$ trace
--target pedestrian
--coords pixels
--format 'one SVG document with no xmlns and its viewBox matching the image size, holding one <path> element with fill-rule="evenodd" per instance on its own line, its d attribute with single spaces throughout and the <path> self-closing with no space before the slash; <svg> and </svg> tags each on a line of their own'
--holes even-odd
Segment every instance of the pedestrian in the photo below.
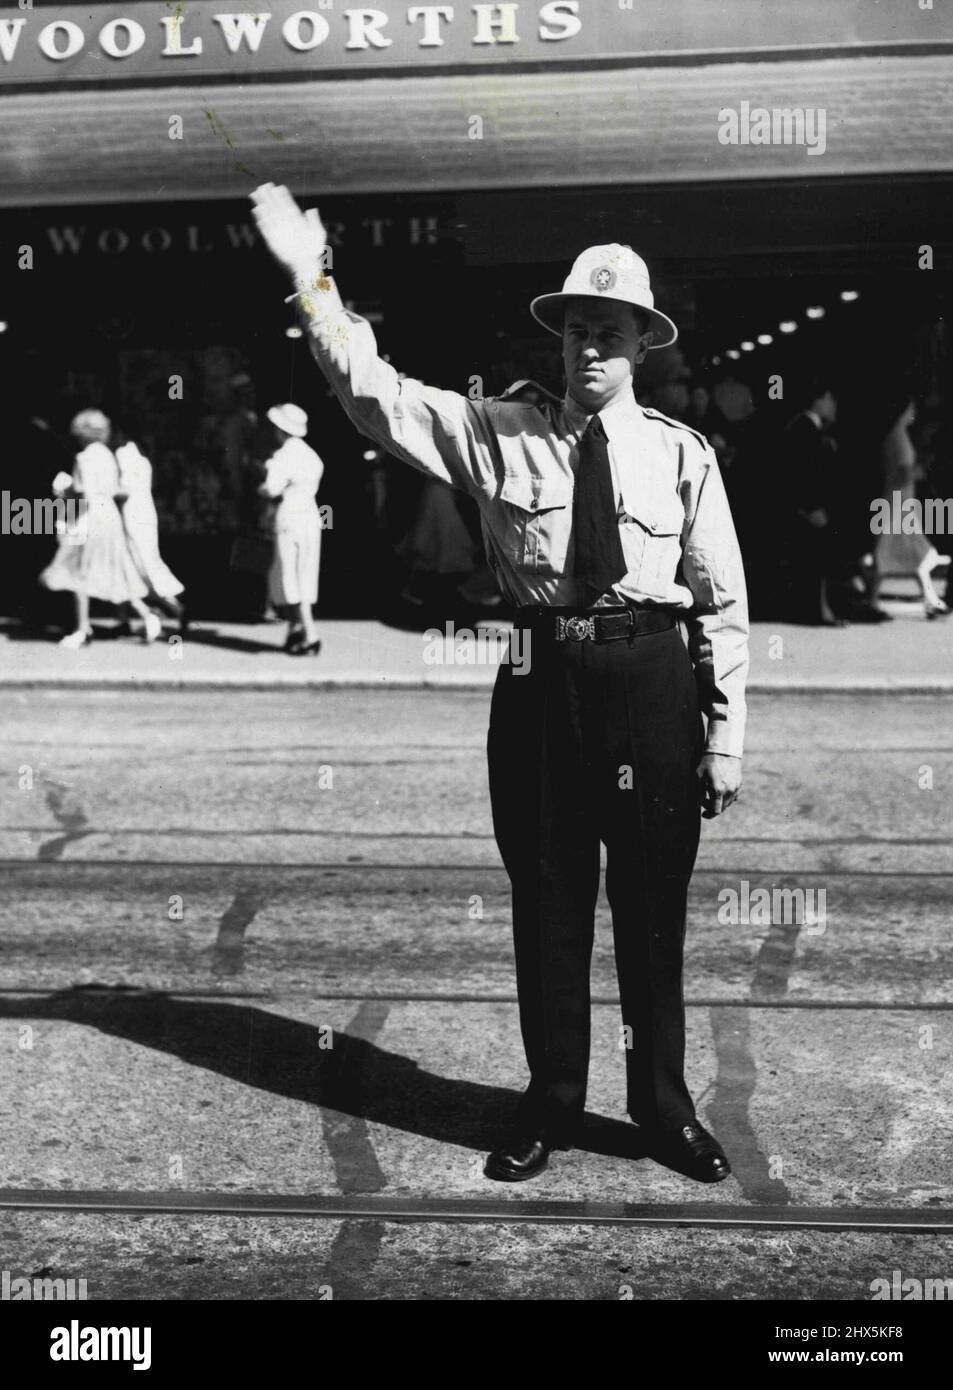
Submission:
<svg viewBox="0 0 953 1390">
<path fill-rule="evenodd" d="M 944 559 L 924 531 L 922 522 L 911 522 L 908 515 L 904 520 L 904 533 L 889 532 L 879 537 L 875 550 L 876 594 L 885 575 L 911 577 L 917 582 L 926 619 L 931 620 L 948 616 L 951 610 L 938 593 L 932 579 L 932 572 L 944 566 Z M 884 496 L 893 511 L 893 494 L 898 492 L 900 506 L 895 510 L 902 512 L 903 504 L 917 495 L 917 482 L 922 476 L 911 434 L 916 418 L 915 403 L 909 395 L 904 394 L 902 401 L 894 401 L 888 412 L 887 426 L 881 448 Z"/>
<path fill-rule="evenodd" d="M 428 601 L 435 601 L 442 588 L 441 582 L 452 577 L 455 588 L 475 573 L 478 562 L 478 542 L 469 532 L 459 506 L 456 492 L 444 483 L 429 478 L 422 488 L 412 526 L 397 548 L 396 553 L 410 571 L 407 583 L 402 590 L 401 598 L 422 609 Z"/>
<path fill-rule="evenodd" d="M 72 467 L 72 454 L 51 427 L 39 399 L 22 403 L 18 412 L 15 408 L 5 436 L 1 486 L 9 490 L 11 497 L 45 498 L 51 494 L 54 477 Z M 57 547 L 56 535 L 45 534 L 42 527 L 29 537 L 21 537 L 18 545 L 0 547 L 0 589 L 12 602 L 12 611 L 29 628 L 42 629 L 58 601 L 38 584 L 39 575 L 51 562 Z"/>
<path fill-rule="evenodd" d="M 606 890 L 612 913 L 626 1047 L 627 1108 L 649 1153 L 701 1181 L 720 1181 L 731 1171 L 722 1147 L 702 1126 L 685 1082 L 682 959 L 688 886 L 699 842 L 700 812 L 715 817 L 736 799 L 740 787 L 747 646 L 746 596 L 740 555 L 714 454 L 698 433 L 636 403 L 632 378 L 650 350 L 674 342 L 678 329 L 654 304 L 647 267 L 629 246 L 593 246 L 579 255 L 560 293 L 541 295 L 530 305 L 534 318 L 562 339 L 567 391 L 559 405 L 467 397 L 404 380 L 379 357 L 371 326 L 344 306 L 334 281 L 320 270 L 326 239 L 316 209 L 303 215 L 286 189 L 265 184 L 251 196 L 264 242 L 292 277 L 313 354 L 355 426 L 388 452 L 477 499 L 491 563 L 530 649 L 529 663 L 501 664 L 492 700 L 488 746 L 491 803 L 497 842 L 511 881 L 520 1021 L 530 1077 L 513 1132 L 490 1154 L 484 1172 L 497 1181 L 522 1181 L 544 1170 L 553 1147 L 571 1147 L 583 1120 L 590 1047 L 589 977 L 602 840 L 607 850 Z"/>
<path fill-rule="evenodd" d="M 236 509 L 240 524 L 254 524 L 258 514 L 255 488 L 257 479 L 253 453 L 253 447 L 259 427 L 254 383 L 247 372 L 239 371 L 230 378 L 232 394 L 231 408 L 219 420 L 219 441 L 221 452 L 223 484 L 227 495 Z"/>
<path fill-rule="evenodd" d="M 795 584 L 794 601 L 797 616 L 816 626 L 847 627 L 847 621 L 834 613 L 829 600 L 830 581 L 841 566 L 835 517 L 839 512 L 843 486 L 836 443 L 829 432 L 837 419 L 837 395 L 828 379 L 815 376 L 803 390 L 803 408 L 789 421 L 786 432 L 783 488 L 788 494 Z"/>
<path fill-rule="evenodd" d="M 705 383 L 699 380 L 695 382 L 690 391 L 689 402 L 685 423 L 702 435 L 710 440 L 710 435 L 715 432 L 711 393 Z"/>
<path fill-rule="evenodd" d="M 75 650 L 84 646 L 94 637 L 90 619 L 90 599 L 100 600 L 119 607 L 129 603 L 143 621 L 145 641 L 154 641 L 161 633 L 161 622 L 143 603 L 148 589 L 137 571 L 128 547 L 117 500 L 121 495 L 117 460 L 108 446 L 111 430 L 110 420 L 99 409 L 86 409 L 78 413 L 70 425 L 71 434 L 82 447 L 76 455 L 72 477 L 64 472 L 54 480 L 54 490 L 63 497 L 68 494 L 86 504 L 78 522 L 63 535 L 54 558 L 38 579 L 48 590 L 73 592 L 75 601 L 76 628 L 59 642 L 64 648 Z"/>
<path fill-rule="evenodd" d="M 736 376 L 731 365 L 724 367 L 711 393 L 711 403 L 716 417 L 720 417 L 720 423 L 730 431 L 730 427 L 742 424 L 753 414 L 755 407 L 750 385 Z"/>
<path fill-rule="evenodd" d="M 152 466 L 134 440 L 125 435 L 114 451 L 119 470 L 120 490 L 125 499 L 122 506 L 122 521 L 130 552 L 137 571 L 147 588 L 150 599 L 177 621 L 181 632 L 186 631 L 187 623 L 184 606 L 180 598 L 185 588 L 161 558 L 158 531 L 158 519 L 152 492 Z"/>
<path fill-rule="evenodd" d="M 321 539 L 321 527 L 316 495 L 324 470 L 321 458 L 305 441 L 308 425 L 307 413 L 296 405 L 289 403 L 271 407 L 266 414 L 272 427 L 275 447 L 266 462 L 266 475 L 259 491 L 277 503 L 274 519 L 274 556 L 269 576 L 269 597 L 272 604 L 289 622 L 284 649 L 294 656 L 317 655 L 321 647 L 314 622 L 313 609 L 318 597 Z"/>
</svg>

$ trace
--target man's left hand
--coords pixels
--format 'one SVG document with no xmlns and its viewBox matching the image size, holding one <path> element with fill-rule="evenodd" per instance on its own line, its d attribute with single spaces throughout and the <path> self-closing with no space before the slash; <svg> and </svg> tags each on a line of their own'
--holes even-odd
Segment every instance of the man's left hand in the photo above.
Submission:
<svg viewBox="0 0 953 1390">
<path fill-rule="evenodd" d="M 706 753 L 698 765 L 699 793 L 703 817 L 709 819 L 720 814 L 737 799 L 742 783 L 742 758 L 714 753 Z"/>
</svg>

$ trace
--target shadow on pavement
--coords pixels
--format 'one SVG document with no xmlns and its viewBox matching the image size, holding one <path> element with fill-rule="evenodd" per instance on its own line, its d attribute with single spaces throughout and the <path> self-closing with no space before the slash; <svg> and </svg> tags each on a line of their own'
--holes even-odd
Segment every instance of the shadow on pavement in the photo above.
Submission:
<svg viewBox="0 0 953 1390">
<path fill-rule="evenodd" d="M 59 625 L 31 624 L 10 625 L 2 629 L 2 637 L 13 643 L 21 642 L 30 644 L 41 643 L 55 645 L 61 637 L 72 631 L 75 623 L 67 621 Z M 94 619 L 92 623 L 94 635 L 94 644 L 101 642 L 127 641 L 140 646 L 142 639 L 117 624 L 100 624 Z"/>
<path fill-rule="evenodd" d="M 56 1020 L 94 1028 L 107 1035 L 175 1056 L 188 1063 L 256 1088 L 446 1143 L 481 1151 L 494 1147 L 515 1117 L 519 1094 L 513 1090 L 429 1073 L 407 1058 L 335 1029 L 332 1048 L 321 1047 L 323 1033 L 318 1027 L 247 1005 L 181 999 L 161 994 L 80 986 L 40 998 L 0 996 L 0 1017 Z M 589 1152 L 632 1159 L 648 1156 L 636 1127 L 604 1116 L 587 1115 L 585 1128 L 575 1147 Z"/>
<path fill-rule="evenodd" d="M 243 652 L 257 655 L 264 653 L 284 655 L 280 643 L 266 643 L 244 638 L 222 634 L 213 628 L 189 627 L 185 639 L 189 644 L 201 645 L 217 648 Z"/>
</svg>

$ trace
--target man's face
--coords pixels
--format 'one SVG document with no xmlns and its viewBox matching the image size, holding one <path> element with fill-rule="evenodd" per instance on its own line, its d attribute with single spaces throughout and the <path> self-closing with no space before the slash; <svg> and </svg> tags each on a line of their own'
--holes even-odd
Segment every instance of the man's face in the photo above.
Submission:
<svg viewBox="0 0 953 1390">
<path fill-rule="evenodd" d="M 825 394 L 818 399 L 816 409 L 818 415 L 824 424 L 831 426 L 836 422 L 837 414 L 837 399 L 829 389 Z"/>
<path fill-rule="evenodd" d="M 622 303 L 579 298 L 570 300 L 566 307 L 563 332 L 563 356 L 568 395 L 589 413 L 597 413 L 623 392 L 631 391 L 634 368 L 643 361 L 652 341 L 653 333 L 643 330 L 643 320 L 635 309 Z"/>
</svg>

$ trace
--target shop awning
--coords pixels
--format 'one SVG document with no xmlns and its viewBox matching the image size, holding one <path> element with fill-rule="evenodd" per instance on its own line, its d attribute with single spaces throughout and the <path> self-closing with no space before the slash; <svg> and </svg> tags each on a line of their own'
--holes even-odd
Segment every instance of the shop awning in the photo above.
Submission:
<svg viewBox="0 0 953 1390">
<path fill-rule="evenodd" d="M 4 92 L 1 99 L 0 203 L 8 207 L 236 197 L 267 178 L 313 194 L 743 180 L 950 171 L 952 166 L 953 55 L 932 53 L 650 67 L 638 66 L 532 71 L 241 82 Z M 749 137 L 758 112 L 807 113 L 803 143 L 723 143 L 726 108 L 747 116 Z M 168 138 L 172 116 L 182 117 L 182 140 Z M 823 149 L 818 122 L 823 111 Z"/>
</svg>

